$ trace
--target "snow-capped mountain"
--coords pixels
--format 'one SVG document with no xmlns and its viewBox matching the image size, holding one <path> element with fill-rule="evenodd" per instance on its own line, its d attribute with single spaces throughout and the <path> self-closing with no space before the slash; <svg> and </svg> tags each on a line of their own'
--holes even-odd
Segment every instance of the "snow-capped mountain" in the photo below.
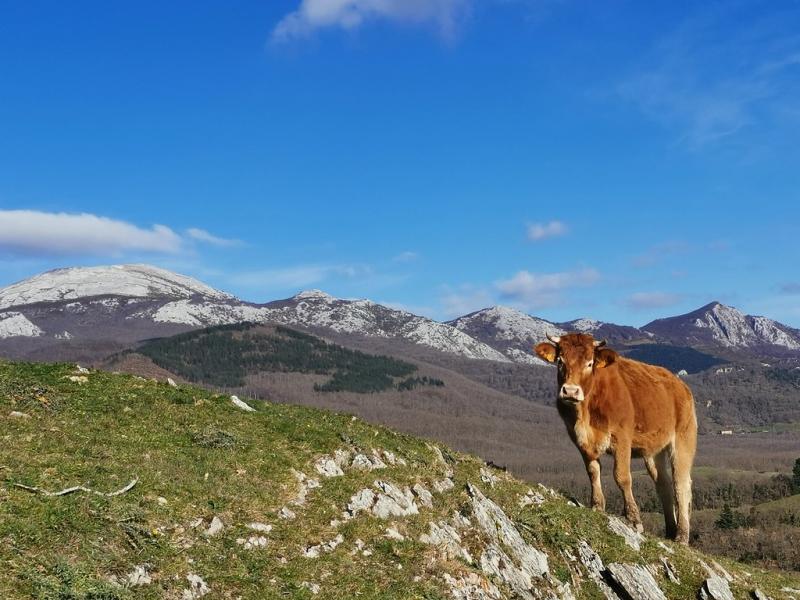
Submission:
<svg viewBox="0 0 800 600">
<path fill-rule="evenodd" d="M 7 356 L 70 359 L 76 349 L 87 350 L 88 359 L 121 350 L 140 340 L 171 335 L 201 327 L 248 322 L 277 323 L 311 329 L 319 333 L 353 335 L 408 342 L 466 358 L 541 365 L 531 349 L 548 334 L 559 335 L 567 331 L 584 331 L 620 347 L 645 340 L 692 347 L 723 356 L 734 354 L 755 357 L 800 357 L 800 332 L 765 317 L 751 316 L 716 302 L 688 314 L 654 321 L 641 329 L 583 318 L 563 323 L 554 323 L 501 306 L 484 309 L 444 323 L 368 301 L 339 299 L 317 290 L 304 291 L 290 298 L 263 304 L 249 303 L 192 278 L 147 265 L 120 265 L 53 270 L 0 289 L 0 353 Z"/>
<path fill-rule="evenodd" d="M 53 302 L 103 296 L 115 296 L 137 298 L 151 298 L 162 297 L 183 298 L 202 297 L 218 300 L 236 300 L 233 296 L 210 287 L 195 279 L 152 266 L 134 264 L 92 267 L 68 268 L 52 270 L 0 289 L 0 309 L 43 302 Z"/>
<path fill-rule="evenodd" d="M 500 351 L 512 361 L 533 364 L 547 364 L 533 354 L 533 346 L 545 339 L 547 335 L 562 335 L 566 330 L 551 322 L 525 314 L 515 309 L 501 306 L 495 306 L 474 312 L 451 321 L 448 324 Z"/>
<path fill-rule="evenodd" d="M 653 337 L 653 335 L 634 327 L 599 321 L 588 318 L 581 318 L 557 324 L 561 328 L 568 331 L 575 331 L 592 334 L 597 339 L 604 339 L 613 345 L 641 340 L 646 340 Z"/>
<path fill-rule="evenodd" d="M 268 321 L 292 325 L 298 325 L 311 328 L 332 330 L 338 333 L 354 334 L 385 338 L 399 338 L 446 352 L 460 355 L 468 358 L 508 362 L 508 358 L 498 351 L 452 326 L 407 312 L 386 307 L 368 300 L 345 300 L 336 298 L 318 290 L 311 290 L 298 294 L 292 298 L 267 304 L 262 308 L 269 311 Z"/>
<path fill-rule="evenodd" d="M 643 329 L 674 344 L 711 348 L 752 351 L 800 351 L 800 331 L 794 329 L 766 317 L 747 315 L 734 308 L 715 301 L 692 312 L 674 317 L 656 320 L 646 325 Z"/>
<path fill-rule="evenodd" d="M 0 339 L 6 352 L 19 356 L 33 348 L 39 351 L 48 346 L 111 343 L 118 347 L 147 338 L 169 335 L 201 327 L 244 322 L 271 322 L 343 333 L 386 338 L 397 338 L 468 358 L 501 361 L 509 361 L 504 355 L 453 327 L 365 300 L 341 300 L 318 291 L 303 292 L 289 299 L 262 305 L 242 301 L 231 295 L 208 286 L 195 279 L 146 265 L 119 265 L 115 266 L 61 269 L 41 274 L 0 290 Z"/>
</svg>

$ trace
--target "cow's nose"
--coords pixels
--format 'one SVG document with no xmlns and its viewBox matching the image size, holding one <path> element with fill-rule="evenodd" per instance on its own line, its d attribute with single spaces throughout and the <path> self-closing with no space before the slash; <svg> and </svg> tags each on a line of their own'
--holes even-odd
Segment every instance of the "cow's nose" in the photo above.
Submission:
<svg viewBox="0 0 800 600">
<path fill-rule="evenodd" d="M 582 400 L 582 396 L 583 396 L 581 387 L 577 385 L 567 384 L 563 384 L 560 391 L 560 396 L 563 398 L 571 398 L 573 399 Z"/>
</svg>

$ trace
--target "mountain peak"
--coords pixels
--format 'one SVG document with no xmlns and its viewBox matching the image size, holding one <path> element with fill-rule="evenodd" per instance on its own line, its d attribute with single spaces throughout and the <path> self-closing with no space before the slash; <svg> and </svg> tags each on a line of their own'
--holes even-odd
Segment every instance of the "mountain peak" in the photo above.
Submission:
<svg viewBox="0 0 800 600">
<path fill-rule="evenodd" d="M 707 346 L 720 346 L 732 349 L 744 349 L 771 345 L 791 350 L 800 349 L 800 339 L 786 326 L 765 317 L 750 316 L 736 308 L 714 301 L 696 310 L 683 315 L 657 320 L 645 326 L 646 330 L 675 343 L 681 344 Z"/>
<path fill-rule="evenodd" d="M 308 289 L 300 292 L 293 297 L 293 299 L 298 300 L 319 300 L 328 302 L 336 300 L 337 298 L 321 290 L 317 289 Z"/>
<path fill-rule="evenodd" d="M 48 271 L 0 289 L 0 309 L 43 302 L 55 302 L 65 300 L 75 300 L 98 296 L 156 297 L 187 298 L 199 296 L 221 300 L 231 300 L 233 296 L 209 286 L 193 278 L 150 265 L 140 264 L 121 264 L 100 266 L 63 268 Z"/>
</svg>

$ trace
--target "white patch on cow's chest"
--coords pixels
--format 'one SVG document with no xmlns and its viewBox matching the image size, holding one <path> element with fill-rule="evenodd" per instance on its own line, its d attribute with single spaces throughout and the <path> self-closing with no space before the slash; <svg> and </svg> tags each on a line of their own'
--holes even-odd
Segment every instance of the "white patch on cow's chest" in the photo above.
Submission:
<svg viewBox="0 0 800 600">
<path fill-rule="evenodd" d="M 576 444 L 580 447 L 588 450 L 591 449 L 591 445 L 590 441 L 591 437 L 591 430 L 590 426 L 580 421 L 575 422 L 574 431 Z M 611 446 L 611 437 L 609 433 L 606 433 L 600 440 L 594 449 L 597 453 L 602 454 L 608 451 Z"/>
<path fill-rule="evenodd" d="M 579 420 L 578 420 L 574 427 L 576 442 L 579 447 L 587 447 L 589 443 L 589 426 Z"/>
</svg>

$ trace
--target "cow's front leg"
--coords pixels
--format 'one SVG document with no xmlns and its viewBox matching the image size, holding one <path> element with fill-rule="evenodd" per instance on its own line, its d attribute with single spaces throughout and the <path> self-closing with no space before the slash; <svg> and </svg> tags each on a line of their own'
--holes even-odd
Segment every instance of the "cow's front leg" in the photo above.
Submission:
<svg viewBox="0 0 800 600">
<path fill-rule="evenodd" d="M 585 453 L 582 453 L 586 468 L 591 484 L 591 506 L 593 510 L 605 511 L 605 499 L 603 494 L 600 475 L 601 471 L 600 463 L 597 456 L 590 456 Z"/>
<path fill-rule="evenodd" d="M 629 444 L 622 444 L 618 443 L 614 450 L 614 475 L 615 481 L 623 494 L 624 500 L 625 515 L 629 522 L 635 527 L 637 531 L 642 532 L 643 528 L 641 521 L 640 513 L 632 492 L 632 478 L 630 470 L 631 456 L 631 449 Z"/>
</svg>

